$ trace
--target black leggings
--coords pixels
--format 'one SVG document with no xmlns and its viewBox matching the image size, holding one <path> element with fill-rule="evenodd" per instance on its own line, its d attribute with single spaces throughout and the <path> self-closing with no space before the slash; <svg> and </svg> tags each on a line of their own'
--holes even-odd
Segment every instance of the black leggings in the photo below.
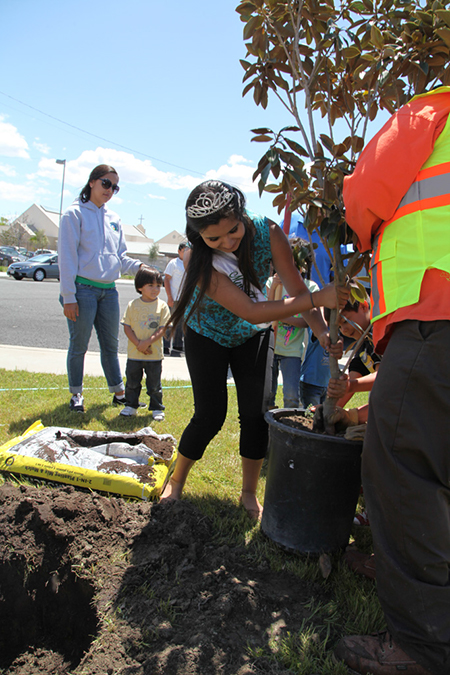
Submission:
<svg viewBox="0 0 450 675">
<path fill-rule="evenodd" d="M 220 430 L 225 420 L 227 411 L 227 373 L 230 366 L 236 386 L 240 426 L 240 456 L 250 459 L 259 460 L 265 456 L 268 438 L 268 428 L 264 418 L 264 413 L 267 409 L 270 394 L 271 372 L 273 353 L 273 331 L 267 330 L 259 333 L 239 346 L 231 348 L 223 347 L 214 341 L 199 334 L 187 327 L 185 338 L 185 353 L 193 388 L 195 411 L 181 438 L 178 449 L 181 455 L 193 460 L 200 459 L 209 443 Z"/>
</svg>

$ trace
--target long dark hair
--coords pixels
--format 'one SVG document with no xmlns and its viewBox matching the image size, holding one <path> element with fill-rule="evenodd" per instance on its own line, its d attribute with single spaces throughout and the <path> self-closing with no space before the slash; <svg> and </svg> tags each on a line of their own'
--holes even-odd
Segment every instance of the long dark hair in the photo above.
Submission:
<svg viewBox="0 0 450 675">
<path fill-rule="evenodd" d="M 86 184 L 81 191 L 79 197 L 82 203 L 87 203 L 90 199 L 91 191 L 90 182 L 94 181 L 109 173 L 113 173 L 118 176 L 117 172 L 112 166 L 103 164 L 99 165 L 92 170 L 88 180 Z"/>
<path fill-rule="evenodd" d="M 260 284 L 253 266 L 251 251 L 251 245 L 255 232 L 254 224 L 245 211 L 245 197 L 239 189 L 221 181 L 206 181 L 197 186 L 190 194 L 186 203 L 186 235 L 190 244 L 191 252 L 189 262 L 178 305 L 171 318 L 171 323 L 174 329 L 183 318 L 185 310 L 192 298 L 196 288 L 200 289 L 185 321 L 197 310 L 210 284 L 213 270 L 213 258 L 214 250 L 205 243 L 201 234 L 208 226 L 218 224 L 221 219 L 233 216 L 243 223 L 245 228 L 245 233 L 236 252 L 238 266 L 243 275 L 243 289 L 248 295 L 251 284 L 261 290 Z M 190 207 L 200 204 L 206 204 L 206 212 L 210 209 L 212 204 L 220 204 L 221 201 L 225 202 L 223 206 L 206 215 L 201 215 L 201 208 L 198 215 L 193 216 Z"/>
</svg>

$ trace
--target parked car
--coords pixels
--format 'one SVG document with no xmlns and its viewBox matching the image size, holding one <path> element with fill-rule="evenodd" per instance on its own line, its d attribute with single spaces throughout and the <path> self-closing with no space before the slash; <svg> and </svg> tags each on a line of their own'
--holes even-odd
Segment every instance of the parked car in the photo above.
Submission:
<svg viewBox="0 0 450 675">
<path fill-rule="evenodd" d="M 33 257 L 36 253 L 32 251 L 30 251 L 23 247 L 20 247 L 18 250 L 19 254 L 27 258 Z"/>
<path fill-rule="evenodd" d="M 10 265 L 7 270 L 7 274 L 13 277 L 17 280 L 21 280 L 25 277 L 32 278 L 36 281 L 42 281 L 46 278 L 55 278 L 59 279 L 59 275 L 58 256 L 55 254 L 42 254 L 33 257 L 21 262 L 17 262 Z"/>
<path fill-rule="evenodd" d="M 57 252 L 57 251 L 49 249 L 41 248 L 42 249 L 37 249 L 33 254 L 33 256 L 44 254 L 56 254 Z"/>
<path fill-rule="evenodd" d="M 20 260 L 25 260 L 25 257 L 19 254 L 17 250 L 13 247 L 7 246 L 0 246 L 0 266 L 8 266 L 12 263 L 22 261 Z"/>
</svg>

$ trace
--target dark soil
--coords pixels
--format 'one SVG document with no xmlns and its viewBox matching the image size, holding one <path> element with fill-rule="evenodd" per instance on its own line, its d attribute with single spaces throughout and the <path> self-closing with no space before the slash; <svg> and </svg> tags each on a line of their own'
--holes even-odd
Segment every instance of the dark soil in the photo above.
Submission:
<svg viewBox="0 0 450 675">
<path fill-rule="evenodd" d="M 299 630 L 306 613 L 304 605 L 313 599 L 326 600 L 324 588 L 285 572 L 272 572 L 266 561 L 251 564 L 245 545 L 221 546 L 212 522 L 189 501 L 161 504 L 131 501 L 67 487 L 45 487 L 17 486 L 9 481 L 0 487 L 0 671 L 5 675 L 249 675 L 255 673 L 288 673 L 267 660 L 253 656 L 258 648 L 268 649 L 269 641 L 280 639 Z"/>
</svg>

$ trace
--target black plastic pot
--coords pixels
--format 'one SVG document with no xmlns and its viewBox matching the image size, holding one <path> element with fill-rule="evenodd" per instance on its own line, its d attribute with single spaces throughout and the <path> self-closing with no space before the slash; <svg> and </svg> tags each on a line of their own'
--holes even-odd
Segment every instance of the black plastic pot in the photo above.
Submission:
<svg viewBox="0 0 450 675">
<path fill-rule="evenodd" d="M 333 552 L 344 548 L 348 543 L 361 485 L 361 463 L 362 441 L 348 441 L 340 437 L 326 436 L 291 427 L 279 422 L 280 418 L 303 412 L 298 410 L 281 409 L 265 413 L 265 418 L 269 425 L 269 454 L 263 514 L 261 525 L 263 531 L 270 539 L 286 548 L 305 553 Z"/>
</svg>

